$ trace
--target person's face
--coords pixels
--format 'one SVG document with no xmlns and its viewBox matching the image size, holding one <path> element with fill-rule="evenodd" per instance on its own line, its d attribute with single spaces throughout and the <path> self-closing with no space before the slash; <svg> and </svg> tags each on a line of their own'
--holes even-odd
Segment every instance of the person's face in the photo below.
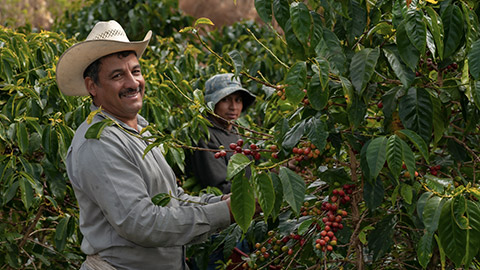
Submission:
<svg viewBox="0 0 480 270">
<path fill-rule="evenodd" d="M 102 58 L 98 74 L 98 84 L 95 84 L 90 77 L 85 78 L 86 86 L 89 92 L 94 98 L 94 102 L 96 106 L 102 106 L 103 109 L 117 118 L 125 122 L 129 120 L 136 119 L 136 116 L 142 106 L 142 101 L 144 94 L 145 81 L 142 75 L 140 65 L 138 60 L 134 53 L 127 56 L 122 56 L 115 54 Z"/>
<path fill-rule="evenodd" d="M 235 92 L 220 100 L 215 106 L 215 108 L 214 113 L 227 120 L 235 120 L 239 118 L 243 108 L 243 103 L 242 96 L 240 92 Z"/>
</svg>

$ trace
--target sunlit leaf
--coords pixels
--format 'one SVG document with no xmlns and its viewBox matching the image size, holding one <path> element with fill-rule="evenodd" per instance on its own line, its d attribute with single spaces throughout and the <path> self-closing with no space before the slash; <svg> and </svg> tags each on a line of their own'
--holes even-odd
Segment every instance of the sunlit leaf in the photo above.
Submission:
<svg viewBox="0 0 480 270">
<path fill-rule="evenodd" d="M 88 128 L 85 134 L 85 138 L 88 139 L 100 139 L 101 134 L 103 131 L 107 126 L 111 126 L 114 122 L 113 120 L 109 119 L 105 119 L 92 125 Z"/>
<path fill-rule="evenodd" d="M 238 174 L 243 171 L 244 171 L 246 167 L 250 165 L 253 161 L 243 154 L 234 154 L 230 159 L 227 166 L 227 180 L 232 179 Z"/>
</svg>

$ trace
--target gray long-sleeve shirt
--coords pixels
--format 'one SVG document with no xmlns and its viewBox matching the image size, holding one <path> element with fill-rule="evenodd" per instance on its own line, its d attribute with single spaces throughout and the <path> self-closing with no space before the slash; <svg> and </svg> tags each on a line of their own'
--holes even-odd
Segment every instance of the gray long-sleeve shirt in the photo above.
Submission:
<svg viewBox="0 0 480 270">
<path fill-rule="evenodd" d="M 67 171 L 75 192 L 80 210 L 80 229 L 84 237 L 81 248 L 85 254 L 98 254 L 111 264 L 119 269 L 186 269 L 184 245 L 206 239 L 211 234 L 230 225 L 230 216 L 227 203 L 212 195 L 193 197 L 186 194 L 176 184 L 176 177 L 158 148 L 154 148 L 143 157 L 147 142 L 132 135 L 115 125 L 106 127 L 103 131 L 100 139 L 85 139 L 85 133 L 91 125 L 104 119 L 103 115 L 97 114 L 90 125 L 85 122 L 77 129 L 66 159 Z M 182 200 L 173 199 L 166 207 L 155 206 L 150 199 L 158 193 L 169 193 Z M 149 123 L 138 115 L 138 129 L 142 130 Z M 140 137 L 138 132 L 119 121 L 117 121 L 123 128 Z M 194 201 L 202 204 L 187 202 L 183 201 Z M 92 110 L 98 109 L 92 105 Z M 150 136 L 146 132 L 143 136 Z"/>
</svg>

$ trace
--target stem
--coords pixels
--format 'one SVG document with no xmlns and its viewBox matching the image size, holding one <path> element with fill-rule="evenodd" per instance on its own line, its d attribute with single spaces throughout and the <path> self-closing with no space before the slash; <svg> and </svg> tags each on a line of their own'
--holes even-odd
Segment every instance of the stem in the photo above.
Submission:
<svg viewBox="0 0 480 270">
<path fill-rule="evenodd" d="M 268 52 L 282 65 L 286 68 L 287 68 L 288 70 L 289 66 L 282 62 L 267 46 L 260 42 L 250 29 L 247 28 L 246 30 L 248 31 L 255 40 L 258 43 Z"/>
<path fill-rule="evenodd" d="M 18 247 L 21 248 L 24 246 L 28 238 L 28 237 L 35 227 L 42 215 L 43 210 L 45 205 L 41 204 L 36 215 L 33 222 L 30 225 L 25 233 L 23 238 Z"/>
</svg>

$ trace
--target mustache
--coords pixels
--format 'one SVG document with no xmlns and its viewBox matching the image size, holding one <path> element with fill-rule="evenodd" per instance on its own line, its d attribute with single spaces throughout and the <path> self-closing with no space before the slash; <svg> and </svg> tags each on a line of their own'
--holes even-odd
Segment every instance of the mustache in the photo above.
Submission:
<svg viewBox="0 0 480 270">
<path fill-rule="evenodd" d="M 141 92 L 141 88 L 139 87 L 135 88 L 128 88 L 124 90 L 123 90 L 119 93 L 119 97 L 122 97 L 133 93 L 140 92 Z"/>
</svg>

